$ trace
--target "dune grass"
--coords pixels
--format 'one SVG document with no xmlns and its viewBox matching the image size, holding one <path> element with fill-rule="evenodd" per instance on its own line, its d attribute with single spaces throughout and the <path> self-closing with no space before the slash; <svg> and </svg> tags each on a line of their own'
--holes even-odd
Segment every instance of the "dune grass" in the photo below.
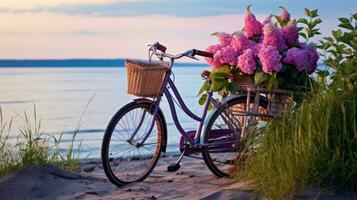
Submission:
<svg viewBox="0 0 357 200">
<path fill-rule="evenodd" d="M 62 141 L 62 133 L 57 137 L 47 135 L 41 132 L 41 120 L 38 119 L 38 114 L 34 105 L 33 115 L 30 119 L 26 111 L 21 117 L 24 123 L 23 126 L 19 128 L 19 134 L 18 134 L 15 142 L 10 142 L 9 137 L 11 129 L 12 131 L 13 117 L 8 122 L 4 118 L 3 113 L 0 106 L 0 177 L 17 170 L 32 164 L 53 164 L 65 169 L 71 170 L 73 171 L 77 169 L 79 162 L 80 144 L 75 147 L 75 141 L 77 132 L 76 130 L 72 136 L 71 141 L 66 150 L 61 150 L 60 145 Z"/>
<path fill-rule="evenodd" d="M 237 178 L 242 179 L 248 179 L 254 182 L 262 193 L 264 198 L 271 199 L 293 199 L 300 195 L 303 195 L 308 187 L 318 188 L 326 192 L 334 192 L 357 191 L 357 89 L 347 91 L 329 90 L 317 89 L 316 93 L 311 97 L 306 99 L 298 109 L 270 122 L 266 128 L 258 130 L 262 136 L 256 141 L 250 141 L 259 145 L 257 152 L 248 157 L 242 170 L 237 174 Z"/>
</svg>

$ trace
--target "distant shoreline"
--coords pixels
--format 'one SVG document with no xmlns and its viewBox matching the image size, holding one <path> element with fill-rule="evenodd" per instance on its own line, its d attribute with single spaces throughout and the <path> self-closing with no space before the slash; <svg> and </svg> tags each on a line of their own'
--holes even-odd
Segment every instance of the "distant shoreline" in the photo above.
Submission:
<svg viewBox="0 0 357 200">
<path fill-rule="evenodd" d="M 0 59 L 0 68 L 4 68 L 29 67 L 34 68 L 34 67 L 38 68 L 49 67 L 105 67 L 124 67 L 125 59 Z M 177 66 L 188 66 L 186 65 L 195 66 L 209 66 L 204 63 L 178 63 L 180 62 L 174 64 Z"/>
</svg>

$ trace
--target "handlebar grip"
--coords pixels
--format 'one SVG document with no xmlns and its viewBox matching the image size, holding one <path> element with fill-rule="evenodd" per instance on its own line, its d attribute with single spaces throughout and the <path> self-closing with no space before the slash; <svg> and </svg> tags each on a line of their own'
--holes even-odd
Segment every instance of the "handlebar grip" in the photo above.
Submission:
<svg viewBox="0 0 357 200">
<path fill-rule="evenodd" d="M 163 45 L 161 45 L 161 44 L 157 42 L 156 45 L 157 49 L 164 53 L 165 53 L 167 48 Z"/>
<path fill-rule="evenodd" d="M 203 51 L 194 49 L 195 55 L 203 56 L 204 57 L 213 58 L 214 54 L 210 52 Z"/>
</svg>

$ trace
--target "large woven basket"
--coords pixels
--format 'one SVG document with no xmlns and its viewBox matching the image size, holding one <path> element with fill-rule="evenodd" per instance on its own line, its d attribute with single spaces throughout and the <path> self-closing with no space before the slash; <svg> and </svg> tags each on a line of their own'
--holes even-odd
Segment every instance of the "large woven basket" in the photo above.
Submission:
<svg viewBox="0 0 357 200">
<path fill-rule="evenodd" d="M 134 60 L 128 59 L 125 61 L 125 65 L 127 74 L 127 81 L 128 85 L 127 89 L 127 93 L 137 96 L 144 97 L 155 97 L 159 96 L 160 90 L 165 74 L 169 68 L 168 64 L 164 62 L 151 62 L 139 60 Z"/>
</svg>

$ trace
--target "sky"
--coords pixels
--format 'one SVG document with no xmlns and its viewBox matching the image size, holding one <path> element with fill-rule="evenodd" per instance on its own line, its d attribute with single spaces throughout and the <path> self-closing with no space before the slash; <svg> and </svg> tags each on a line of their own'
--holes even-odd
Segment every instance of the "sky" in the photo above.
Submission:
<svg viewBox="0 0 357 200">
<path fill-rule="evenodd" d="M 147 45 L 158 41 L 168 47 L 168 52 L 177 53 L 193 48 L 204 49 L 209 45 L 217 42 L 211 33 L 221 31 L 230 33 L 242 29 L 245 7 L 251 3 L 252 10 L 259 20 L 264 20 L 270 13 L 279 14 L 279 6 L 283 6 L 291 12 L 293 18 L 303 17 L 303 11 L 305 7 L 312 9 L 318 8 L 323 23 L 320 27 L 323 35 L 330 35 L 331 30 L 337 29 L 337 17 L 347 17 L 352 13 L 356 12 L 357 0 L 252 0 L 141 0 L 0 0 L 0 59 L 36 59 L 55 58 L 59 59 L 74 58 L 145 58 L 147 54 Z"/>
</svg>

